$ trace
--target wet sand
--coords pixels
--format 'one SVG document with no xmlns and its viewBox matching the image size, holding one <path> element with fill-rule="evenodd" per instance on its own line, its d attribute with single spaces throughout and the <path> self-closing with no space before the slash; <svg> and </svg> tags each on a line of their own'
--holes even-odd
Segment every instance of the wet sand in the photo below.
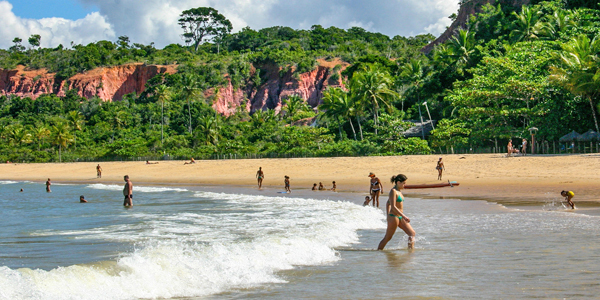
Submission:
<svg viewBox="0 0 600 300">
<path fill-rule="evenodd" d="M 385 192 L 391 188 L 390 177 L 398 173 L 406 174 L 409 179 L 408 184 L 439 183 L 435 166 L 439 157 L 431 155 L 413 155 L 411 156 L 374 157 L 305 158 L 285 159 L 199 160 L 194 164 L 184 165 L 184 161 L 161 161 L 157 164 L 148 165 L 144 162 L 100 162 L 103 171 L 102 178 L 96 178 L 95 163 L 0 164 L 0 180 L 25 180 L 43 182 L 48 178 L 57 183 L 123 183 L 123 175 L 129 175 L 134 184 L 199 185 L 233 186 L 251 188 L 256 188 L 255 174 L 260 166 L 265 173 L 264 187 L 275 190 L 283 188 L 284 175 L 290 176 L 292 190 L 309 190 L 314 183 L 322 182 L 326 188 L 331 188 L 331 182 L 336 180 L 338 191 L 359 193 L 363 200 L 369 189 L 369 172 L 374 172 L 383 182 Z M 474 154 L 470 155 L 442 155 L 446 169 L 441 182 L 458 181 L 461 186 L 432 189 L 407 190 L 405 194 L 409 196 L 441 198 L 484 199 L 518 205 L 560 198 L 559 191 L 572 189 L 576 195 L 574 199 L 575 203 L 588 202 L 600 202 L 600 191 L 597 187 L 600 180 L 600 154 L 546 155 L 507 157 L 503 154 Z"/>
</svg>

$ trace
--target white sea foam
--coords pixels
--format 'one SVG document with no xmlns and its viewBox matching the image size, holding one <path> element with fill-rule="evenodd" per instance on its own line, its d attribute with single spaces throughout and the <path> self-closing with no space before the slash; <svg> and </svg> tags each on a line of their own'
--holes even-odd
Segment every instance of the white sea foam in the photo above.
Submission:
<svg viewBox="0 0 600 300">
<path fill-rule="evenodd" d="M 165 214 L 134 213 L 127 216 L 138 221 L 134 224 L 109 225 L 85 231 L 44 231 L 43 234 L 62 234 L 131 243 L 136 244 L 136 251 L 125 253 L 114 262 L 103 262 L 92 265 L 77 265 L 46 271 L 41 270 L 0 268 L 0 298 L 13 299 L 120 299 L 143 298 L 198 297 L 241 288 L 253 288 L 269 283 L 281 283 L 286 281 L 277 275 L 277 271 L 291 269 L 297 266 L 327 264 L 337 261 L 339 257 L 334 248 L 348 246 L 358 241 L 357 229 L 385 229 L 384 217 L 380 210 L 344 202 L 281 197 L 272 197 L 208 193 L 196 193 L 197 197 L 219 201 L 219 208 L 202 211 Z M 120 186 L 101 185 L 97 188 L 112 189 Z"/>
<path fill-rule="evenodd" d="M 167 192 L 171 191 L 178 192 L 187 192 L 188 190 L 184 188 L 161 187 L 155 187 L 135 186 L 134 184 L 134 193 L 140 192 L 145 193 Z M 103 184 L 91 184 L 86 187 L 89 188 L 103 190 L 107 190 L 120 191 L 123 189 L 123 185 L 119 185 L 113 184 L 109 185 Z"/>
<path fill-rule="evenodd" d="M 20 182 L 14 181 L 0 181 L 0 184 L 15 184 Z"/>
</svg>

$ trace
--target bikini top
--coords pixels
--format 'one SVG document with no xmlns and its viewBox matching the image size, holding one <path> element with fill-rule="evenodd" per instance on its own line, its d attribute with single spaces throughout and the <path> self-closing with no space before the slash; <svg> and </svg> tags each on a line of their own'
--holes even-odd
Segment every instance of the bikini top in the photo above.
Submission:
<svg viewBox="0 0 600 300">
<path fill-rule="evenodd" d="M 375 186 L 379 184 L 379 180 L 374 181 L 376 182 L 371 182 L 371 185 Z"/>
<path fill-rule="evenodd" d="M 404 199 L 403 199 L 402 195 L 399 194 L 397 200 L 397 202 L 403 202 Z"/>
</svg>

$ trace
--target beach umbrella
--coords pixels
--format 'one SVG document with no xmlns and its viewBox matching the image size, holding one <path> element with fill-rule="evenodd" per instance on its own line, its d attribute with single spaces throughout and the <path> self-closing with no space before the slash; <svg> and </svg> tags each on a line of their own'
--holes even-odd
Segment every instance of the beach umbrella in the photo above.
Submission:
<svg viewBox="0 0 600 300">
<path fill-rule="evenodd" d="M 574 131 L 571 132 L 563 136 L 559 139 L 559 142 L 569 142 L 574 141 L 581 135 Z"/>
<path fill-rule="evenodd" d="M 577 136 L 577 141 L 591 141 L 600 140 L 600 133 L 594 131 L 590 129 L 586 133 L 582 134 L 578 137 Z"/>
</svg>

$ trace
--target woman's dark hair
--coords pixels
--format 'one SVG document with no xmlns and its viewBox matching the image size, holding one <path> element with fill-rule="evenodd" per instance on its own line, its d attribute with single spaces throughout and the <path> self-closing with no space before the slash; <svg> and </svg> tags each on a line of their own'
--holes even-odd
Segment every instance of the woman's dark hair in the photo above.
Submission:
<svg viewBox="0 0 600 300">
<path fill-rule="evenodd" d="M 407 180 L 407 177 L 403 174 L 399 174 L 391 177 L 391 182 L 394 183 L 399 182 L 403 182 Z"/>
</svg>

